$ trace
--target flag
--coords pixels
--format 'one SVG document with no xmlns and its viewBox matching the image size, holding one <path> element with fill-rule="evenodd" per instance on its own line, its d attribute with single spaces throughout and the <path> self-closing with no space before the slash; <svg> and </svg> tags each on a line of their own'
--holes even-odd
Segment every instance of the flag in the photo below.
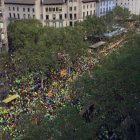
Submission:
<svg viewBox="0 0 140 140">
<path fill-rule="evenodd" d="M 62 69 L 60 73 L 61 77 L 64 77 L 67 73 L 66 69 L 63 69 L 63 71 Z"/>
<path fill-rule="evenodd" d="M 50 99 L 53 95 L 51 89 L 48 93 L 48 97 L 50 97 Z"/>
</svg>

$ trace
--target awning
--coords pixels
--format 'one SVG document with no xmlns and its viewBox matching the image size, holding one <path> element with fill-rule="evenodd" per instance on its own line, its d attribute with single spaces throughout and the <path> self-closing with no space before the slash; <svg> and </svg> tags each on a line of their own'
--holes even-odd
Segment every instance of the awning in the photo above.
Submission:
<svg viewBox="0 0 140 140">
<path fill-rule="evenodd" d="M 15 99 L 19 97 L 19 95 L 13 95 L 11 96 L 10 96 L 2 101 L 2 102 L 7 103 L 8 103 Z"/>
<path fill-rule="evenodd" d="M 94 49 L 95 49 L 107 43 L 103 41 L 101 41 L 97 43 L 90 46 L 89 47 L 89 48 Z"/>
</svg>

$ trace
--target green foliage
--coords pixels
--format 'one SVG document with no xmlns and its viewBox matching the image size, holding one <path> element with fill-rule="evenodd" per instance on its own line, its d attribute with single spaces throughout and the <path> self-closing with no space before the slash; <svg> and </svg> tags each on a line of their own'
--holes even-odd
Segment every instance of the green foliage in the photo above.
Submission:
<svg viewBox="0 0 140 140">
<path fill-rule="evenodd" d="M 98 135 L 100 126 L 105 124 L 123 140 L 131 140 L 140 139 L 139 134 L 135 129 L 139 127 L 140 113 L 140 104 L 139 106 L 140 98 L 140 64 L 140 60 L 139 35 L 135 35 L 130 41 L 123 45 L 126 47 L 121 48 L 118 52 L 114 53 L 107 57 L 102 60 L 90 75 L 86 74 L 81 78 L 76 81 L 73 86 L 73 93 L 72 97 L 79 100 L 79 103 L 75 105 L 71 105 L 69 104 L 58 112 L 56 117 L 53 121 L 49 121 L 45 118 L 40 126 L 34 127 L 30 127 L 30 129 L 26 131 L 24 140 L 26 139 L 33 140 L 31 139 L 45 140 L 52 137 L 55 140 L 60 140 L 64 139 L 71 140 L 71 139 L 78 140 L 92 139 L 96 140 Z M 83 107 L 88 105 L 90 103 L 94 103 L 94 110 L 92 114 L 93 118 L 92 122 L 88 123 L 85 122 L 80 115 L 78 109 L 77 109 L 80 104 Z"/>
<path fill-rule="evenodd" d="M 81 91 L 81 95 L 87 95 L 85 96 L 80 100 L 84 103 L 89 101 L 90 99 L 94 103 L 95 107 L 99 114 L 98 115 L 98 120 L 102 119 L 102 123 L 106 123 L 113 129 L 119 133 L 121 133 L 122 139 L 131 139 L 128 134 L 132 131 L 136 131 L 129 128 L 131 127 L 129 126 L 134 125 L 135 127 L 139 124 L 140 116 L 140 109 L 139 102 L 140 98 L 139 94 L 140 90 L 139 86 L 140 82 L 140 62 L 139 64 L 140 57 L 139 40 L 139 36 L 134 36 L 133 41 L 129 41 L 126 45 L 125 43 L 125 48 L 121 49 L 118 54 L 113 54 L 110 56 L 102 60 L 102 61 L 92 75 L 92 78 L 86 76 L 81 79 L 78 83 L 82 83 L 81 87 L 85 87 Z M 130 117 L 136 124 L 132 123 L 132 121 L 127 121 L 127 127 L 125 123 L 124 122 Z M 135 134 L 131 135 L 132 136 L 134 140 Z M 96 117 L 92 120 L 96 119 Z M 96 130 L 98 129 L 97 127 Z"/>
<path fill-rule="evenodd" d="M 140 61 L 139 35 L 138 35 L 130 39 L 121 50 L 102 60 L 90 75 L 86 74 L 73 84 L 73 92 L 72 96 L 74 100 L 78 99 L 79 103 L 74 106 L 68 105 L 64 108 L 59 111 L 56 117 L 53 121 L 50 121 L 46 118 L 39 124 L 37 126 L 33 125 L 30 126 L 25 133 L 23 140 L 45 140 L 52 137 L 57 140 L 61 139 L 61 140 L 65 139 L 69 140 L 74 139 L 76 140 L 95 139 L 97 138 L 97 133 L 100 126 L 105 123 L 113 130 L 123 139 L 132 140 L 128 135 L 131 129 L 128 132 L 128 130 L 132 124 L 136 127 L 140 119 L 139 104 L 140 96 L 139 98 L 140 87 L 139 89 L 140 81 L 140 66 L 139 59 Z M 16 66 L 25 70 L 34 69 L 38 71 L 45 72 L 46 65 L 52 68 L 59 67 L 58 53 L 67 54 L 71 61 L 76 61 L 79 56 L 83 54 L 84 50 L 87 48 L 88 44 L 82 40 L 86 30 L 86 34 L 100 34 L 106 30 L 104 18 L 92 17 L 94 18 L 89 17 L 88 19 L 73 28 L 69 27 L 67 28 L 53 29 L 55 28 L 42 27 L 40 23 L 32 21 L 24 21 L 13 23 L 9 26 L 9 33 L 10 45 L 13 50 L 17 50 L 13 54 L 13 56 Z M 90 102 L 94 103 L 95 108 L 93 114 L 93 119 L 91 123 L 86 123 L 79 114 L 79 110 L 77 108 L 80 106 L 86 106 Z M 117 16 L 123 16 L 116 13 L 121 10 L 119 8 L 115 11 Z M 132 137 L 136 137 L 133 133 Z"/>
<path fill-rule="evenodd" d="M 119 23 L 123 24 L 126 20 L 127 19 L 131 17 L 130 11 L 128 11 L 128 9 L 120 7 L 121 6 L 116 6 L 113 10 L 108 13 L 106 13 L 108 14 L 103 17 L 106 22 L 106 26 L 107 24 L 108 26 L 114 24 Z"/>
<path fill-rule="evenodd" d="M 55 29 L 57 28 L 42 27 L 42 26 L 38 21 L 30 20 L 25 20 L 14 23 L 11 23 L 8 28 L 9 33 L 8 31 L 10 49 L 14 51 L 13 53 L 13 57 L 17 67 L 21 68 L 26 71 L 30 69 L 35 69 L 38 71 L 45 71 L 46 69 L 46 65 L 52 68 L 59 68 L 59 64 L 58 53 L 68 55 L 69 59 L 72 61 L 77 59 L 79 55 L 83 54 L 83 52 L 88 46 L 87 42 L 84 42 L 83 37 L 83 29 L 80 27 L 70 28 L 72 27 L 65 28 L 61 28 Z"/>
<path fill-rule="evenodd" d="M 116 18 L 123 19 L 129 18 L 130 14 L 130 10 L 129 12 L 128 9 L 120 7 L 121 6 L 116 6 L 113 11 L 113 13 Z"/>
<path fill-rule="evenodd" d="M 8 37 L 9 45 L 9 49 L 13 51 L 17 50 L 17 49 L 25 47 L 26 43 L 26 42 L 30 41 L 36 43 L 38 42 L 39 34 L 40 36 L 40 31 L 42 26 L 40 22 L 37 20 L 23 20 L 21 21 L 13 22 L 9 24 L 8 29 Z"/>
<path fill-rule="evenodd" d="M 98 17 L 94 16 L 95 17 L 86 17 L 88 18 L 84 21 L 76 25 L 78 26 L 82 26 L 86 33 L 87 34 L 91 34 L 100 35 L 104 32 L 106 31 L 106 26 L 105 21 L 102 17 Z"/>
</svg>

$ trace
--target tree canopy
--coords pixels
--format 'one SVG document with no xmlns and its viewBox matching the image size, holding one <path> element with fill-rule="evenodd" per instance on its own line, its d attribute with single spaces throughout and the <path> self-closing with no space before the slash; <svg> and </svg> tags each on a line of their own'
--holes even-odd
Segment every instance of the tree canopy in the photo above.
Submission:
<svg viewBox="0 0 140 140">
<path fill-rule="evenodd" d="M 77 101 L 76 103 L 69 104 L 64 108 L 60 109 L 56 117 L 53 121 L 49 121 L 45 118 L 39 126 L 35 126 L 30 128 L 22 139 L 27 139 L 31 140 L 37 138 L 42 140 L 48 138 L 58 139 L 73 139 L 77 140 L 94 139 L 98 139 L 102 140 L 103 138 L 109 140 L 112 136 L 116 140 L 116 139 L 129 140 L 138 140 L 140 137 L 139 133 L 140 127 L 140 94 L 139 96 L 140 88 L 139 89 L 140 81 L 140 61 L 139 35 L 135 35 L 131 40 L 124 44 L 124 46 L 120 50 L 101 60 L 101 61 L 93 71 L 90 75 L 86 74 L 81 78 L 76 81 L 73 85 L 72 97 L 74 102 Z M 94 106 L 92 113 L 90 122 L 86 122 L 84 118 L 80 114 L 82 108 L 86 108 L 89 104 L 93 104 Z"/>
</svg>

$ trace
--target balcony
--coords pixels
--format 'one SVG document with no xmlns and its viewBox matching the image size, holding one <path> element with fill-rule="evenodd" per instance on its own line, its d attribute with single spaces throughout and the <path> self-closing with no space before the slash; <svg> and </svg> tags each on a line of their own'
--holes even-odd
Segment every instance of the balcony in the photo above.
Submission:
<svg viewBox="0 0 140 140">
<path fill-rule="evenodd" d="M 63 19 L 48 19 L 47 21 L 47 19 L 43 21 L 48 22 L 63 22 L 65 20 Z"/>
<path fill-rule="evenodd" d="M 23 20 L 21 19 L 20 19 L 12 17 L 8 17 L 8 20 L 10 21 L 14 21 Z"/>
</svg>

